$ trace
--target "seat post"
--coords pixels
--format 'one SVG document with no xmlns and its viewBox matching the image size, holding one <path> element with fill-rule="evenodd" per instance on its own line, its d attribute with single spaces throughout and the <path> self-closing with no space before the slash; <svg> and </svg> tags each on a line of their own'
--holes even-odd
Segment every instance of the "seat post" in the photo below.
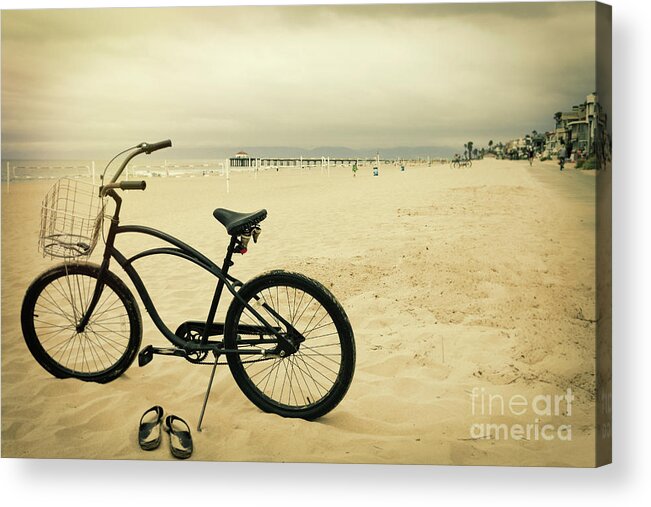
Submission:
<svg viewBox="0 0 651 507">
<path fill-rule="evenodd" d="M 235 246 L 237 245 L 237 235 L 232 235 L 229 245 L 227 248 L 227 252 L 225 257 L 223 261 L 222 270 L 223 274 L 227 274 L 229 269 L 233 264 L 232 260 L 232 256 L 235 250 Z"/>
</svg>

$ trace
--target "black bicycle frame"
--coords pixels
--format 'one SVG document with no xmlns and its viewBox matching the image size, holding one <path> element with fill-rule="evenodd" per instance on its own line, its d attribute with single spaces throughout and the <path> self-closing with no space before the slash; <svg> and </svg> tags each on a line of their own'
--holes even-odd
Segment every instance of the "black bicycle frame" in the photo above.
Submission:
<svg viewBox="0 0 651 507">
<path fill-rule="evenodd" d="M 114 199 L 116 207 L 106 239 L 105 249 L 97 284 L 89 306 L 77 327 L 77 331 L 83 331 L 100 299 L 111 258 L 115 259 L 127 274 L 135 286 L 142 301 L 157 328 L 175 346 L 188 352 L 197 351 L 218 351 L 225 354 L 263 354 L 267 352 L 260 349 L 238 349 L 230 350 L 223 348 L 221 342 L 209 342 L 208 338 L 214 323 L 214 319 L 224 287 L 250 311 L 260 322 L 260 335 L 264 331 L 275 336 L 278 340 L 242 340 L 243 344 L 268 343 L 282 344 L 283 348 L 292 345 L 280 328 L 271 324 L 240 296 L 236 288 L 242 286 L 242 282 L 228 274 L 238 242 L 237 237 L 232 236 L 221 268 L 200 252 L 174 237 L 156 229 L 137 225 L 119 225 L 119 216 L 122 200 L 112 188 L 104 193 Z M 191 341 L 178 336 L 168 328 L 159 315 L 143 282 L 133 265 L 134 261 L 147 257 L 160 254 L 176 256 L 192 262 L 215 276 L 218 280 L 206 321 L 201 341 Z M 114 246 L 116 235 L 124 233 L 138 233 L 154 237 L 168 243 L 171 247 L 154 248 L 140 252 L 128 259 Z M 264 301 L 261 305 L 277 320 L 286 326 L 288 330 L 295 331 L 291 325 Z"/>
</svg>

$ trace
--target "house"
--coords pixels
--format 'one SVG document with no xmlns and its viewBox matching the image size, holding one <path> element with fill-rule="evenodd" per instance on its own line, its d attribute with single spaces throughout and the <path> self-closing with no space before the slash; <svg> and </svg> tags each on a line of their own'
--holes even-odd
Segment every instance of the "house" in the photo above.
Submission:
<svg viewBox="0 0 651 507">
<path fill-rule="evenodd" d="M 555 129 L 550 133 L 546 133 L 545 150 L 551 155 L 556 155 L 562 143 L 570 147 L 572 152 L 580 149 L 587 157 L 595 152 L 595 144 L 600 130 L 605 129 L 605 119 L 598 102 L 598 96 L 593 93 L 586 96 L 586 102 L 573 106 L 572 111 L 555 113 Z"/>
</svg>

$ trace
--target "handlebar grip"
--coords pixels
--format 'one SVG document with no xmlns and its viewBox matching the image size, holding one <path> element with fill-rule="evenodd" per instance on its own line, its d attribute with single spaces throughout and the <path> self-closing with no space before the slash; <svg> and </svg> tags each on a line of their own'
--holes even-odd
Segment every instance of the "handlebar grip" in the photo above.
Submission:
<svg viewBox="0 0 651 507">
<path fill-rule="evenodd" d="M 146 145 L 143 149 L 146 154 L 150 154 L 155 151 L 162 149 L 167 148 L 172 146 L 172 143 L 170 139 L 166 140 L 155 143 L 146 144 Z"/>
<path fill-rule="evenodd" d="M 119 183 L 119 188 L 122 190 L 143 190 L 143 192 L 146 188 L 146 181 L 123 181 Z"/>
</svg>

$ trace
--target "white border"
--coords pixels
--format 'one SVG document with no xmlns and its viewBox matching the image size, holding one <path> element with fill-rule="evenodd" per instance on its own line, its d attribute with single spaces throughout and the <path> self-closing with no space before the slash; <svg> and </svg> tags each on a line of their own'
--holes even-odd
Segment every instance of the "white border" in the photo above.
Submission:
<svg viewBox="0 0 651 507">
<path fill-rule="evenodd" d="M 649 52 L 651 47 L 648 2 L 640 0 L 609 0 L 613 8 L 614 171 L 613 224 L 614 397 L 614 464 L 597 470 L 497 468 L 492 467 L 254 464 L 129 462 L 3 459 L 0 463 L 0 488 L 3 505 L 46 504 L 50 507 L 73 503 L 87 503 L 98 507 L 120 503 L 193 505 L 198 502 L 215 504 L 302 505 L 346 505 L 354 503 L 404 506 L 413 501 L 435 505 L 516 505 L 520 506 L 641 504 L 635 499 L 651 497 L 648 464 L 651 448 L 648 437 L 651 414 L 646 390 L 651 360 L 649 317 L 649 228 L 651 183 L 647 134 L 649 130 Z M 302 2 L 253 0 L 248 2 L 200 1 L 70 1 L 58 0 L 56 7 L 127 6 L 164 6 L 238 4 L 294 4 Z M 52 2 L 0 0 L 0 8 L 51 8 Z M 322 1 L 309 3 L 351 3 Z"/>
</svg>

